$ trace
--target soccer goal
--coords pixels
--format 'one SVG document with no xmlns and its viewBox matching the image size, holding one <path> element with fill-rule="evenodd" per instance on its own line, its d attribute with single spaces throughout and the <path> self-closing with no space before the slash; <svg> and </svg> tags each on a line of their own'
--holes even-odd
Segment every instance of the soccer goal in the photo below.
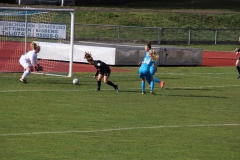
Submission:
<svg viewBox="0 0 240 160">
<path fill-rule="evenodd" d="M 42 50 L 38 54 L 38 61 L 41 66 L 43 66 L 43 71 L 37 74 L 46 74 L 51 75 L 71 77 L 72 76 L 73 54 L 74 30 L 74 9 L 59 9 L 37 8 L 0 7 L 0 72 L 22 72 L 23 69 L 19 62 L 21 55 L 30 50 L 30 43 L 33 41 L 39 44 Z"/>
</svg>

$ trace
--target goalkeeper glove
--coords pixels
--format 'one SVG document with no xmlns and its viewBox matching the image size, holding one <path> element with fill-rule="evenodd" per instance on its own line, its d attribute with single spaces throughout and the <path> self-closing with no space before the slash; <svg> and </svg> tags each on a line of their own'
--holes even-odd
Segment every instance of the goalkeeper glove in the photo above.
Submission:
<svg viewBox="0 0 240 160">
<path fill-rule="evenodd" d="M 35 71 L 39 72 L 39 68 L 38 70 L 39 64 L 38 64 L 34 67 L 35 69 Z"/>
</svg>

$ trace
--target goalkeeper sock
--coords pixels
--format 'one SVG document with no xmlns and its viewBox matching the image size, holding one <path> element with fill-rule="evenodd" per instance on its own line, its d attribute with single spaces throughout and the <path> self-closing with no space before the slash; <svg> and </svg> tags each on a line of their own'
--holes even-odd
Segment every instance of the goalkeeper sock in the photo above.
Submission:
<svg viewBox="0 0 240 160">
<path fill-rule="evenodd" d="M 108 81 L 107 84 L 115 88 L 115 85 L 110 81 Z"/>
<path fill-rule="evenodd" d="M 101 81 L 97 81 L 98 88 L 96 89 L 100 90 L 101 85 Z"/>
<path fill-rule="evenodd" d="M 236 66 L 237 69 L 239 74 L 240 74 L 240 66 Z"/>
<path fill-rule="evenodd" d="M 28 75 L 32 72 L 28 70 L 25 70 L 22 76 L 22 79 L 25 79 L 27 75 Z"/>
</svg>

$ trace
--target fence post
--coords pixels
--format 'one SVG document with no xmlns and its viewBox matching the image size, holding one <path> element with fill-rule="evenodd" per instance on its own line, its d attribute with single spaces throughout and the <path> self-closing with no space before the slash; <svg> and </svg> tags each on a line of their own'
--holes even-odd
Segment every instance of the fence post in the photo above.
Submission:
<svg viewBox="0 0 240 160">
<path fill-rule="evenodd" d="M 120 41 L 120 26 L 118 26 L 118 44 Z"/>
<path fill-rule="evenodd" d="M 215 33 L 215 46 L 217 43 L 217 34 L 218 30 L 216 28 Z"/>
<path fill-rule="evenodd" d="M 192 44 L 191 43 L 191 29 L 189 27 L 189 32 L 188 36 L 189 34 L 188 39 L 188 45 Z"/>
<path fill-rule="evenodd" d="M 161 42 L 161 34 L 162 28 L 158 28 L 158 43 L 160 46 Z"/>
</svg>

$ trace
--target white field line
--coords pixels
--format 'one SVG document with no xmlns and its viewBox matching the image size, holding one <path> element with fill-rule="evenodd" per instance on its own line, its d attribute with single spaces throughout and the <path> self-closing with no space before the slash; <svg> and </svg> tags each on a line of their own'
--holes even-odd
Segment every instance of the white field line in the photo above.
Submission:
<svg viewBox="0 0 240 160">
<path fill-rule="evenodd" d="M 160 71 L 155 73 L 157 75 L 174 75 L 178 76 L 180 75 L 184 76 L 193 75 L 238 75 L 237 72 L 227 72 L 211 73 L 187 73 L 189 74 L 183 73 L 179 73 L 173 72 L 161 73 Z M 114 71 L 111 75 L 111 77 L 124 76 L 128 77 L 131 75 L 122 74 L 122 71 L 119 75 L 119 73 L 114 73 Z M 1 77 L 18 77 L 21 75 L 19 74 L 16 76 L 17 75 L 1 74 L 0 72 Z M 83 77 L 93 77 L 90 75 L 83 75 L 85 76 L 80 76 Z M 52 78 L 52 76 L 46 76 L 43 78 Z M 131 74 L 135 77 L 136 75 L 138 76 L 137 72 L 136 74 Z M 93 71 L 93 75 L 95 74 Z M 39 75 L 43 75 L 45 74 L 41 74 Z M 67 76 L 63 77 L 63 78 L 67 78 L 65 77 Z M 73 76 L 72 78 L 74 78 Z"/>
<path fill-rule="evenodd" d="M 222 85 L 220 86 L 210 86 L 196 87 L 166 87 L 169 89 L 196 89 L 211 88 L 217 88 L 232 87 L 239 87 L 240 85 Z"/>
<path fill-rule="evenodd" d="M 82 92 L 91 91 L 95 91 L 95 89 L 90 89 L 82 90 L 84 89 L 80 89 L 78 90 L 3 90 L 1 91 L 0 89 L 0 93 L 17 92 Z M 240 87 L 240 85 L 223 85 L 219 86 L 211 86 L 189 87 L 166 87 L 164 88 L 171 89 L 197 89 L 212 88 L 216 88 L 233 87 Z M 142 88 L 130 88 L 124 89 L 126 88 L 120 88 L 121 90 L 119 91 L 124 90 L 138 90 Z M 112 89 L 101 89 L 104 90 L 114 90 Z M 157 87 L 156 89 L 158 89 Z"/>
<path fill-rule="evenodd" d="M 201 77 L 205 78 L 203 77 L 209 78 L 230 80 L 236 80 L 235 77 L 229 76 L 229 78 L 217 77 L 213 77 L 213 75 L 224 75 L 222 74 L 227 75 L 237 75 L 236 72 L 228 73 L 230 72 L 226 73 L 221 73 L 223 72 L 219 73 L 188 73 L 190 74 L 182 73 L 178 73 L 170 72 L 166 73 L 156 72 L 155 75 L 158 79 L 158 76 L 165 75 L 182 76 L 196 76 Z M 134 77 L 138 77 L 138 74 L 127 75 L 125 74 L 112 74 L 111 78 L 118 77 L 126 77 L 130 78 Z M 83 79 L 88 78 L 92 78 L 92 76 L 88 75 L 85 75 L 81 76 L 75 78 Z M 74 77 L 69 78 L 71 77 L 61 76 L 57 76 L 59 77 L 73 79 Z M 48 78 L 52 78 L 52 76 L 47 76 L 43 77 L 44 79 Z M 11 76 L 5 75 L 7 76 L 1 76 L 4 77 L 17 77 L 15 76 Z"/>
<path fill-rule="evenodd" d="M 35 135 L 52 134 L 61 134 L 78 133 L 90 133 L 105 132 L 118 131 L 133 130 L 150 129 L 168 128 L 183 128 L 204 127 L 218 127 L 235 126 L 240 126 L 240 124 L 197 124 L 193 125 L 180 125 L 162 126 L 158 126 L 140 127 L 122 128 L 103 129 L 101 130 L 92 130 L 68 131 L 62 131 L 48 132 L 44 132 L 20 133 L 14 133 L 4 134 L 0 134 L 0 136 L 16 136 L 31 135 Z"/>
</svg>

